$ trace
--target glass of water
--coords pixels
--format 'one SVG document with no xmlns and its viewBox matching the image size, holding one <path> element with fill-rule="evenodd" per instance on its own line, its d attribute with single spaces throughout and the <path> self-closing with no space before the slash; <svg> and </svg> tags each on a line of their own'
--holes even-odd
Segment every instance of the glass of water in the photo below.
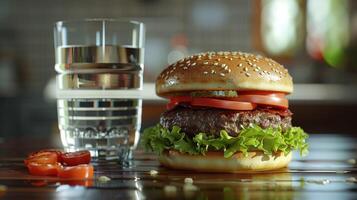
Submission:
<svg viewBox="0 0 357 200">
<path fill-rule="evenodd" d="M 110 19 L 90 19 L 79 21 L 61 21 L 56 23 L 54 30 L 55 53 L 56 60 L 55 69 L 57 73 L 57 101 L 59 126 L 62 143 L 66 151 L 89 150 L 94 158 L 117 159 L 125 161 L 130 158 L 131 152 L 136 146 L 139 139 L 139 132 L 141 124 L 141 112 L 142 100 L 135 95 L 135 91 L 139 91 L 142 87 L 143 77 L 143 63 L 145 30 L 143 23 L 135 21 L 126 21 Z"/>
</svg>

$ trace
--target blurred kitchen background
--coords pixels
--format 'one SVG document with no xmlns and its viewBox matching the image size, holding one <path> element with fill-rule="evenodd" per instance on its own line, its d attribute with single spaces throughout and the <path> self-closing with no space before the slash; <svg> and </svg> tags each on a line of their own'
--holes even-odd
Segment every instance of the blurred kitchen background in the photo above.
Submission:
<svg viewBox="0 0 357 200">
<path fill-rule="evenodd" d="M 150 83 L 167 64 L 194 53 L 208 51 L 245 51 L 259 53 L 273 58 L 285 65 L 289 70 L 296 84 L 296 92 L 291 97 L 291 109 L 295 114 L 293 119 L 295 124 L 304 127 L 308 133 L 347 133 L 356 135 L 357 89 L 357 1 L 349 0 L 224 0 L 106 0 L 50 0 L 0 0 L 0 143 L 2 138 L 29 135 L 36 137 L 45 137 L 57 133 L 57 123 L 56 102 L 51 95 L 55 74 L 54 65 L 53 28 L 54 22 L 61 20 L 91 18 L 123 18 L 140 20 L 146 24 L 145 82 Z M 160 114 L 165 108 L 165 101 L 145 101 L 143 112 L 143 127 L 155 124 Z"/>
</svg>

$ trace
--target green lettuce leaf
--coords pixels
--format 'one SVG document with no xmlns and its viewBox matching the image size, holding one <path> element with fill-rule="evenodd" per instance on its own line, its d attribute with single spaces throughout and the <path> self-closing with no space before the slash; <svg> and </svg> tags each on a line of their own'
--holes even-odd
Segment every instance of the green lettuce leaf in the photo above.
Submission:
<svg viewBox="0 0 357 200">
<path fill-rule="evenodd" d="M 204 154 L 210 150 L 224 151 L 224 157 L 228 158 L 238 152 L 241 152 L 247 156 L 248 151 L 259 150 L 263 152 L 267 155 L 272 155 L 274 152 L 281 151 L 287 154 L 294 150 L 299 150 L 302 157 L 308 153 L 308 145 L 306 141 L 308 135 L 299 127 L 294 127 L 290 128 L 284 132 L 282 132 L 281 128 L 270 128 L 264 129 L 256 125 L 243 128 L 237 137 L 232 137 L 224 130 L 220 131 L 219 137 L 203 133 L 198 133 L 192 138 L 187 136 L 179 127 L 175 126 L 170 130 L 161 126 L 159 123 L 156 126 L 145 129 L 142 138 L 142 143 L 146 149 L 161 154 L 164 150 L 173 149 L 183 153 L 187 153 L 193 155 Z"/>
</svg>

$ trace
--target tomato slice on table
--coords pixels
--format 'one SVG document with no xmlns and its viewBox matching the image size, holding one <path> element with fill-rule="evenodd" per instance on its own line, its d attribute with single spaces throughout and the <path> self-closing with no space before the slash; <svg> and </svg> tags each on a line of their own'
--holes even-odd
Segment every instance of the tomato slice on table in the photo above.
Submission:
<svg viewBox="0 0 357 200">
<path fill-rule="evenodd" d="M 42 150 L 29 154 L 27 158 L 24 162 L 27 163 L 31 160 L 34 162 L 40 162 L 38 163 L 48 164 L 57 162 L 61 162 L 61 156 L 63 152 L 62 150 L 56 149 L 44 149 L 46 150 Z M 55 158 L 56 156 L 56 160 Z"/>
<path fill-rule="evenodd" d="M 28 156 L 28 158 L 24 160 L 25 165 L 28 165 L 29 163 L 46 164 L 56 164 L 58 161 L 58 157 L 57 153 L 51 152 L 37 152 L 32 154 Z"/>
<path fill-rule="evenodd" d="M 90 152 L 86 150 L 81 151 L 73 152 L 63 153 L 61 156 L 61 160 L 64 165 L 71 166 L 83 164 L 89 164 L 91 159 Z"/>
<path fill-rule="evenodd" d="M 27 165 L 28 170 L 30 174 L 34 175 L 43 176 L 57 176 L 58 172 L 61 167 L 61 165 L 57 163 L 53 164 L 42 164 L 34 162 L 29 162 Z"/>
<path fill-rule="evenodd" d="M 61 168 L 58 173 L 58 177 L 62 178 L 71 179 L 89 179 L 93 177 L 94 173 L 94 169 L 92 165 L 88 164 L 80 164 L 82 165 L 63 167 Z"/>
</svg>

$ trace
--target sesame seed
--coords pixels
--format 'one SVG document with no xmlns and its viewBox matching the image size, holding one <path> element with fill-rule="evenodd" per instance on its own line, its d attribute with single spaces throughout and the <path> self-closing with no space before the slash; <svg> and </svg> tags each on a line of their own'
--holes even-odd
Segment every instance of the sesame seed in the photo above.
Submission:
<svg viewBox="0 0 357 200">
<path fill-rule="evenodd" d="M 262 72 L 258 73 L 262 76 L 265 74 Z"/>
<path fill-rule="evenodd" d="M 227 70 L 228 70 L 228 66 L 225 66 L 224 69 Z"/>
<path fill-rule="evenodd" d="M 220 73 L 221 76 L 225 76 L 225 74 L 224 73 Z"/>
<path fill-rule="evenodd" d="M 158 171 L 154 170 L 150 170 L 150 172 L 149 172 L 151 176 L 156 176 L 158 173 Z"/>
<path fill-rule="evenodd" d="M 258 72 L 259 71 L 256 67 L 254 70 L 254 71 Z"/>
<path fill-rule="evenodd" d="M 222 60 L 219 58 L 217 58 L 218 63 L 220 61 Z"/>
<path fill-rule="evenodd" d="M 226 64 L 222 64 L 221 67 L 223 68 L 227 66 Z"/>
<path fill-rule="evenodd" d="M 248 62 L 249 65 L 254 65 L 250 62 Z"/>
<path fill-rule="evenodd" d="M 255 67 L 258 65 L 254 64 L 251 66 Z"/>
<path fill-rule="evenodd" d="M 245 66 L 244 71 L 248 71 L 248 68 L 246 67 Z"/>
<path fill-rule="evenodd" d="M 228 57 L 229 56 L 225 56 L 223 57 L 227 59 Z"/>
<path fill-rule="evenodd" d="M 195 66 L 196 64 L 197 63 L 192 63 L 191 66 Z"/>
<path fill-rule="evenodd" d="M 211 73 L 214 74 L 216 73 L 215 70 L 211 70 Z"/>
<path fill-rule="evenodd" d="M 248 78 L 250 75 L 250 73 L 246 72 L 245 74 Z"/>
<path fill-rule="evenodd" d="M 244 65 L 241 63 L 237 66 L 242 67 Z"/>
<path fill-rule="evenodd" d="M 183 67 L 184 71 L 185 70 L 189 69 L 187 67 Z"/>
<path fill-rule="evenodd" d="M 215 62 L 214 65 L 216 66 L 220 63 Z"/>
<path fill-rule="evenodd" d="M 208 74 L 208 72 L 206 71 L 203 72 L 204 74 Z"/>
<path fill-rule="evenodd" d="M 272 66 L 272 63 L 268 63 L 269 66 Z"/>
<path fill-rule="evenodd" d="M 232 61 L 233 59 L 234 58 L 230 58 L 228 59 Z"/>
<path fill-rule="evenodd" d="M 208 62 L 205 62 L 202 64 L 207 65 L 208 65 Z"/>
<path fill-rule="evenodd" d="M 231 69 L 228 69 L 229 74 L 231 71 Z"/>
<path fill-rule="evenodd" d="M 105 176 L 100 176 L 98 179 L 99 182 L 103 183 L 107 182 L 111 180 L 109 177 Z"/>
</svg>

